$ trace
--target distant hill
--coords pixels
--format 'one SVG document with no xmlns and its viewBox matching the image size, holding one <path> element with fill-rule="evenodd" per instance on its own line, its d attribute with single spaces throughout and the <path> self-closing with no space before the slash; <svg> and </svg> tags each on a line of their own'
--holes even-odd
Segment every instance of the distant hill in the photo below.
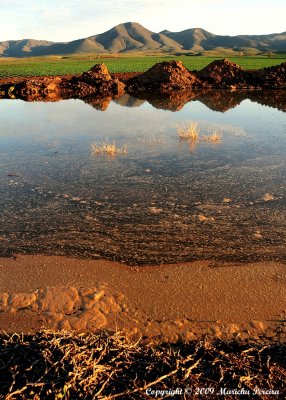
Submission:
<svg viewBox="0 0 286 400">
<path fill-rule="evenodd" d="M 89 53 L 105 54 L 114 53 L 129 53 L 133 52 L 152 53 L 152 52 L 173 53 L 202 54 L 210 52 L 216 52 L 221 53 L 222 51 L 243 52 L 254 54 L 265 52 L 286 52 L 286 32 L 263 35 L 247 35 L 229 36 L 217 35 L 200 28 L 187 29 L 180 32 L 171 32 L 167 30 L 157 33 L 150 31 L 138 23 L 128 22 L 116 26 L 106 32 L 85 38 L 76 40 L 69 42 L 54 42 L 39 40 L 28 39 L 0 42 L 0 57 L 20 57 L 50 55 L 67 55 Z"/>
</svg>

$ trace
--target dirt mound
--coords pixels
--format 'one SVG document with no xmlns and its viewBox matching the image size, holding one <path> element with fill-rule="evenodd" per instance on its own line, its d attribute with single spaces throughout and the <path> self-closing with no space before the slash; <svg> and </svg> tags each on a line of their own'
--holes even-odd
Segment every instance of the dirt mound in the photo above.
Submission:
<svg viewBox="0 0 286 400">
<path fill-rule="evenodd" d="M 238 87 L 246 87 L 248 83 L 249 79 L 249 73 L 243 70 L 239 65 L 232 62 L 226 59 L 216 60 L 209 64 L 204 68 L 197 73 L 197 77 L 203 81 L 205 86 L 217 87 L 221 88 L 233 86 Z"/>
<path fill-rule="evenodd" d="M 181 61 L 171 61 L 167 62 L 157 63 L 146 72 L 126 81 L 129 92 L 146 91 L 165 93 L 176 90 L 183 90 L 201 86 L 197 77 L 185 68 Z"/>
<path fill-rule="evenodd" d="M 286 62 L 284 62 L 278 66 L 274 66 L 259 70 L 252 73 L 253 77 L 253 81 L 254 81 L 256 86 L 259 86 L 265 88 L 278 88 L 282 89 L 286 88 Z"/>
<path fill-rule="evenodd" d="M 0 97 L 9 98 L 19 98 L 29 101 L 58 101 L 64 98 L 81 98 L 90 96 L 118 98 L 125 92 L 138 98 L 160 94 L 172 96 L 170 109 L 179 109 L 184 102 L 178 99 L 178 92 L 192 92 L 197 89 L 229 89 L 233 91 L 237 89 L 286 89 L 286 61 L 279 65 L 259 70 L 245 71 L 240 66 L 225 59 L 214 61 L 195 74 L 185 68 L 181 61 L 174 61 L 158 63 L 144 73 L 122 73 L 110 74 L 105 64 L 96 64 L 88 71 L 80 75 L 71 75 L 51 77 L 11 78 L 0 79 Z M 188 95 L 182 94 L 184 98 L 193 97 Z"/>
<path fill-rule="evenodd" d="M 78 87 L 83 91 L 90 93 L 93 91 L 100 92 L 101 95 L 106 94 L 119 94 L 124 92 L 124 84 L 116 78 L 112 78 L 107 68 L 104 64 L 96 64 L 88 71 L 84 73 L 79 77 L 78 82 Z M 89 90 L 86 89 L 89 88 Z"/>
<path fill-rule="evenodd" d="M 95 64 L 91 69 L 86 72 L 83 73 L 81 77 L 82 80 L 88 83 L 94 83 L 104 81 L 109 81 L 113 80 L 106 66 L 102 63 L 103 64 Z"/>
<path fill-rule="evenodd" d="M 17 83 L 13 86 L 9 88 L 10 98 L 14 96 L 24 98 L 29 98 L 37 100 L 38 98 L 43 99 L 47 98 L 47 101 L 57 101 L 57 99 L 61 90 L 60 88 L 62 81 L 62 77 L 42 77 L 37 79 L 36 78 L 24 80 Z"/>
<path fill-rule="evenodd" d="M 21 80 L 13 85 L 6 83 L 0 87 L 1 94 L 11 98 L 21 98 L 30 101 L 39 100 L 56 101 L 61 97 L 84 97 L 93 94 L 104 96 L 115 96 L 123 93 L 125 85 L 116 78 L 112 78 L 104 64 L 97 64 L 86 72 L 79 76 L 58 77 L 35 77 Z"/>
</svg>

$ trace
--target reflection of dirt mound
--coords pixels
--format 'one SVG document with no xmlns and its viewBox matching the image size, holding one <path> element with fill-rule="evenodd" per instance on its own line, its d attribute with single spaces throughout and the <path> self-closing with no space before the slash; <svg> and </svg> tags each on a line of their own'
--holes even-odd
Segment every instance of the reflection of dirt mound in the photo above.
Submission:
<svg viewBox="0 0 286 400">
<path fill-rule="evenodd" d="M 253 91 L 245 92 L 245 96 L 252 101 L 254 101 L 260 104 L 265 105 L 269 107 L 275 108 L 282 111 L 286 112 L 286 94 L 285 90 L 270 90 L 266 91 L 265 90 L 261 91 Z"/>
<path fill-rule="evenodd" d="M 240 91 L 231 91 L 223 90 L 225 91 L 215 90 L 217 91 L 211 90 L 201 91 L 198 95 L 197 100 L 198 100 L 205 105 L 210 109 L 214 111 L 225 112 L 230 109 L 234 108 L 242 102 L 247 96 L 246 92 Z"/>
<path fill-rule="evenodd" d="M 238 65 L 227 60 L 226 58 L 222 60 L 216 60 L 209 64 L 207 66 L 197 73 L 197 77 L 203 81 L 206 85 L 223 87 L 232 86 L 246 86 L 248 79 L 249 74 L 245 71 Z"/>
<path fill-rule="evenodd" d="M 147 93 L 141 94 L 142 98 L 146 99 L 154 108 L 167 110 L 172 111 L 178 111 L 182 109 L 186 103 L 196 99 L 199 94 L 198 92 L 184 91 L 180 91 L 178 92 L 166 93 L 160 96 L 152 95 L 151 93 Z"/>
<path fill-rule="evenodd" d="M 94 108 L 101 111 L 105 111 L 108 107 L 112 98 L 113 97 L 99 97 L 94 95 L 90 95 L 80 99 L 84 101 L 84 102 L 88 104 Z"/>
<path fill-rule="evenodd" d="M 128 89 L 132 94 L 132 92 L 143 91 L 162 92 L 160 93 L 169 92 L 175 90 L 185 90 L 189 88 L 195 87 L 199 87 L 200 83 L 194 75 L 184 67 L 181 61 L 172 61 L 168 62 L 164 62 L 156 64 L 144 73 L 133 78 L 128 80 Z"/>
<path fill-rule="evenodd" d="M 119 99 L 112 100 L 124 107 L 137 107 L 148 101 L 154 108 L 172 111 L 180 111 L 187 103 L 195 100 L 199 101 L 213 111 L 224 112 L 236 107 L 244 100 L 249 99 L 260 104 L 275 108 L 282 111 L 286 111 L 286 92 L 282 90 L 278 91 L 268 90 L 269 91 L 253 90 L 234 91 L 224 90 L 219 90 L 203 89 L 205 90 L 187 91 L 175 91 L 171 93 L 165 93 L 160 96 L 146 92 L 137 94 L 138 98 L 131 96 L 126 93 L 122 95 Z M 83 101 L 98 110 L 105 111 L 113 97 L 100 97 L 93 95 L 82 98 Z"/>
<path fill-rule="evenodd" d="M 203 91 L 200 91 L 196 99 L 204 104 L 210 109 L 215 111 L 224 112 L 237 106 L 243 101 L 248 99 L 259 104 L 278 109 L 285 112 L 286 110 L 286 92 L 282 90 L 262 90 L 264 91 L 258 90 L 231 91 L 223 90 L 224 91 L 216 90 L 207 90 Z"/>
<path fill-rule="evenodd" d="M 243 101 L 248 99 L 259 104 L 278 109 L 285 112 L 286 110 L 286 92 L 282 90 L 278 91 L 268 90 L 250 90 L 246 91 L 208 90 L 200 91 L 196 99 L 204 104 L 210 109 L 214 111 L 224 112 L 237 106 Z"/>
<path fill-rule="evenodd" d="M 153 107 L 160 109 L 164 109 L 172 111 L 178 111 L 183 108 L 186 103 L 197 100 L 204 104 L 213 111 L 224 112 L 237 106 L 244 100 L 249 99 L 260 104 L 275 108 L 279 110 L 286 111 L 286 92 L 282 90 L 278 91 L 268 90 L 269 91 L 253 90 L 234 91 L 226 90 L 221 90 L 203 89 L 205 90 L 187 91 L 177 91 L 158 96 L 154 94 L 143 92 L 144 93 L 135 94 L 141 99 L 147 100 Z"/>
</svg>

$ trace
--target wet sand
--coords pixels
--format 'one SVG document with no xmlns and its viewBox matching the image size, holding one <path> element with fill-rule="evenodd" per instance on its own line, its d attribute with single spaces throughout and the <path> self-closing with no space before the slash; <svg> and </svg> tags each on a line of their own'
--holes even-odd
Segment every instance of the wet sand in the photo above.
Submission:
<svg viewBox="0 0 286 400">
<path fill-rule="evenodd" d="M 208 261 L 136 268 L 105 260 L 84 260 L 61 257 L 53 257 L 37 255 L 33 256 L 22 255 L 15 258 L 0 258 L 0 329 L 9 332 L 33 332 L 42 328 L 72 330 L 79 332 L 96 332 L 103 329 L 110 332 L 121 331 L 132 336 L 148 338 L 157 341 L 170 341 L 198 339 L 206 334 L 211 337 L 235 337 L 243 339 L 250 337 L 255 338 L 263 336 L 275 340 L 285 341 L 286 335 L 286 265 L 281 263 L 219 264 Z"/>
</svg>

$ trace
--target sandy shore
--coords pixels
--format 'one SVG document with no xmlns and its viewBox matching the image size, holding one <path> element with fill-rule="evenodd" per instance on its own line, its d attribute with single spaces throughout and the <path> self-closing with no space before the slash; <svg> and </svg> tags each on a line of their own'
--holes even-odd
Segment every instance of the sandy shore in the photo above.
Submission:
<svg viewBox="0 0 286 400">
<path fill-rule="evenodd" d="M 227 264 L 215 264 L 211 262 L 199 262 L 135 268 L 118 263 L 102 260 L 81 260 L 62 257 L 37 256 L 19 256 L 15 259 L 0 258 L 0 329 L 9 332 L 31 332 L 44 328 L 94 332 L 103 329 L 109 331 L 123 330 L 127 334 L 146 337 L 159 341 L 189 340 L 198 338 L 205 334 L 217 337 L 234 336 L 240 338 L 265 336 L 277 340 L 286 340 L 286 265 L 278 263 Z"/>
</svg>

